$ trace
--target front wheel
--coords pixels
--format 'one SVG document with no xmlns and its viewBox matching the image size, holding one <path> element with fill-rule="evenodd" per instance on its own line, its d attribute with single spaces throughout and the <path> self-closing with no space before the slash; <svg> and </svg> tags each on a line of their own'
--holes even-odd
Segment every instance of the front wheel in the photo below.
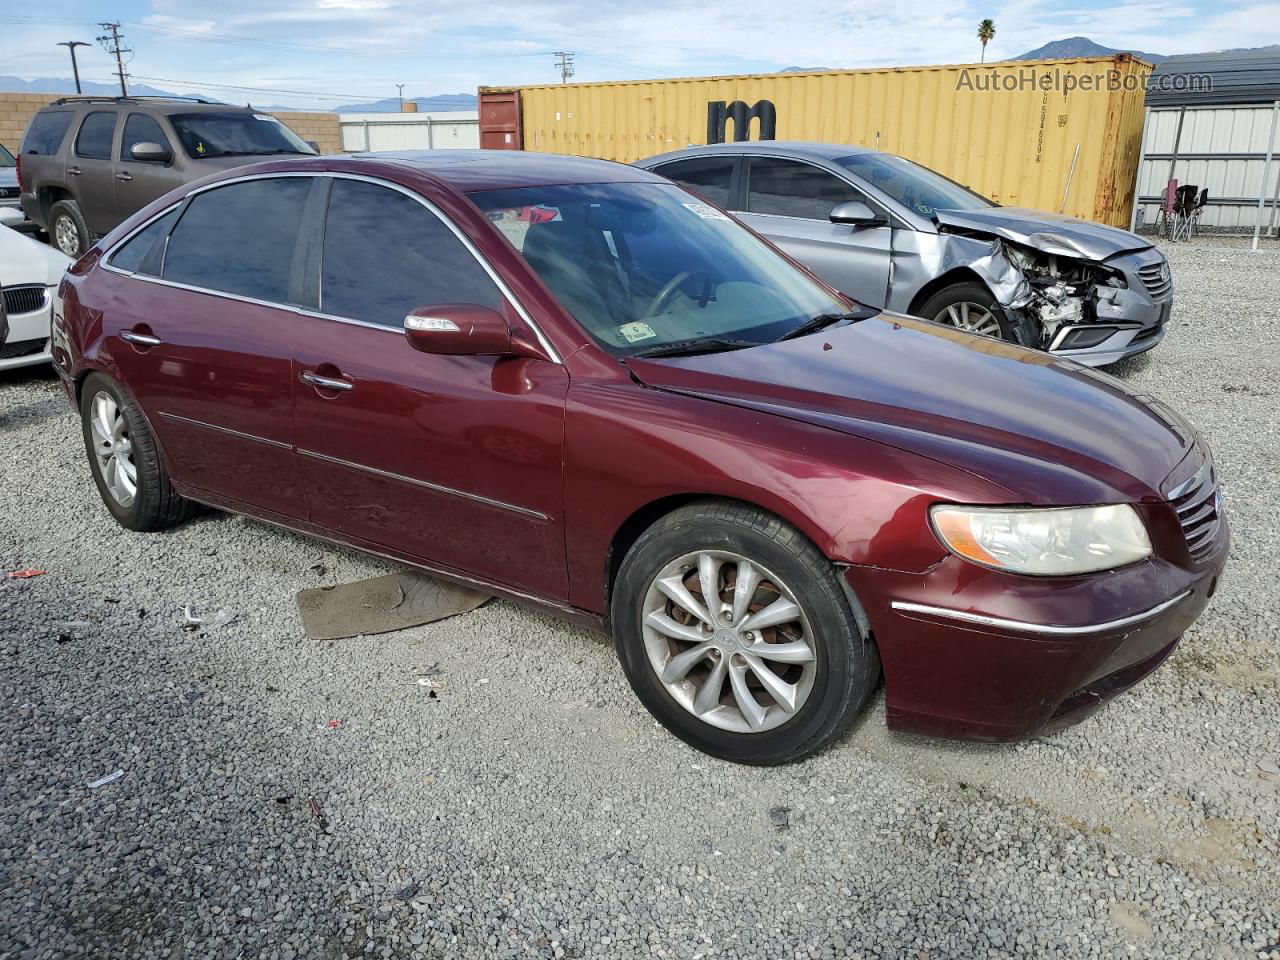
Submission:
<svg viewBox="0 0 1280 960">
<path fill-rule="evenodd" d="M 685 506 L 658 521 L 638 539 L 622 563 L 613 593 L 611 617 L 618 654 L 633 689 L 657 719 L 674 734 L 705 753 L 734 762 L 765 765 L 794 761 L 817 751 L 844 732 L 867 700 L 879 677 L 879 657 L 873 642 L 861 629 L 829 561 L 800 532 L 760 509 L 732 502 L 708 501 Z"/>
<path fill-rule="evenodd" d="M 1012 328 L 999 304 L 985 286 L 976 282 L 957 284 L 944 288 L 925 301 L 918 312 L 918 316 L 974 334 L 1014 342 Z"/>
</svg>

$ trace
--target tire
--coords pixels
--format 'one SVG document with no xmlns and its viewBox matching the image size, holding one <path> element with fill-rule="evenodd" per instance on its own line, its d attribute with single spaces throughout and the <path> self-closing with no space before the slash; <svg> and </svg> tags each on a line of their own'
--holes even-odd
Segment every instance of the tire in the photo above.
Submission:
<svg viewBox="0 0 1280 960">
<path fill-rule="evenodd" d="M 611 599 L 611 623 L 618 655 L 632 688 L 648 709 L 670 732 L 702 752 L 736 763 L 768 766 L 795 761 L 815 753 L 846 731 L 878 683 L 881 662 L 873 641 L 861 627 L 829 561 L 800 532 L 763 510 L 733 501 L 700 501 L 680 508 L 656 522 L 638 538 L 621 563 Z M 791 598 L 798 609 L 796 618 L 754 630 L 747 629 L 761 620 L 756 614 Z M 692 586 L 703 612 L 695 617 L 671 598 L 672 583 Z M 718 617 L 711 613 L 700 590 L 704 571 L 716 577 L 716 596 L 724 605 Z M 754 663 L 765 665 L 790 695 L 770 696 Z M 738 579 L 753 585 L 749 604 L 734 603 Z M 693 626 L 708 618 L 718 621 L 717 631 Z M 739 695 L 734 673 L 749 694 L 747 706 Z M 663 632 L 674 628 L 686 635 L 679 640 Z M 743 573 L 744 559 L 755 573 Z M 774 646 L 766 658 L 757 652 Z M 728 625 L 736 613 L 739 627 Z"/>
<path fill-rule="evenodd" d="M 73 259 L 77 259 L 92 246 L 92 237 L 77 203 L 73 200 L 67 199 L 55 202 L 50 209 L 48 224 L 48 231 L 51 245 Z M 67 248 L 75 246 L 74 251 Z"/>
<path fill-rule="evenodd" d="M 194 505 L 177 494 L 172 487 L 149 428 L 136 403 L 105 375 L 94 372 L 82 385 L 80 407 L 83 437 L 91 471 L 101 497 L 109 512 L 126 529 L 142 532 L 158 531 L 178 525 L 195 511 Z M 104 436 L 114 441 L 115 467 L 106 463 L 113 457 L 102 454 Z M 133 496 L 124 496 L 129 485 L 126 461 L 133 469 Z"/>
<path fill-rule="evenodd" d="M 998 339 L 1016 342 L 1011 325 L 996 300 L 983 284 L 976 282 L 967 282 L 953 285 L 940 290 L 924 302 L 916 313 L 920 317 L 981 335 L 996 337 L 996 328 L 998 328 Z M 974 326 L 979 317 L 975 307 L 988 314 L 994 322 L 994 327 L 988 322 L 984 322 L 988 329 L 978 330 L 965 325 L 966 304 L 968 308 L 969 323 Z"/>
</svg>

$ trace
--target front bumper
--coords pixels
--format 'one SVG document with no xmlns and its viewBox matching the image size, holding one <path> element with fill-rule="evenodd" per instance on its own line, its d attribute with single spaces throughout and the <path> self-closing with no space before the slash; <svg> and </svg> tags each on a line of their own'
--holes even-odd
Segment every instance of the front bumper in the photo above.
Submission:
<svg viewBox="0 0 1280 960">
<path fill-rule="evenodd" d="M 47 296 L 44 306 L 35 312 L 8 315 L 9 333 L 5 342 L 0 348 L 0 371 L 46 363 L 51 360 L 50 347 L 51 296 Z"/>
<path fill-rule="evenodd" d="M 1214 593 L 1226 561 L 1229 537 L 1224 519 L 1212 554 L 1190 568 L 1157 558 L 1104 574 L 1065 580 L 1019 577 L 981 568 L 950 555 L 924 575 L 854 567 L 846 572 L 855 594 L 862 599 L 879 648 L 884 669 L 888 724 L 893 729 L 947 738 L 998 741 L 1016 740 L 1075 724 L 1150 674 L 1168 657 Z"/>
<path fill-rule="evenodd" d="M 1125 275 L 1126 288 L 1098 287 L 1089 302 L 1093 315 L 1089 322 L 1065 326 L 1056 331 L 1048 349 L 1053 355 L 1065 357 L 1092 367 L 1108 365 L 1152 349 L 1163 339 L 1173 306 L 1172 282 L 1167 270 L 1167 260 L 1158 250 L 1152 248 L 1112 258 L 1105 263 Z"/>
</svg>

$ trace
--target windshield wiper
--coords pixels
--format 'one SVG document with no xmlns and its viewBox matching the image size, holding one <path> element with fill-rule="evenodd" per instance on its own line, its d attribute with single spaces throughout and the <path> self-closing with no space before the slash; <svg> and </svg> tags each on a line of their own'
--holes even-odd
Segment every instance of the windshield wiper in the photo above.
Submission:
<svg viewBox="0 0 1280 960">
<path fill-rule="evenodd" d="M 786 333 L 774 342 L 780 342 L 800 337 L 843 321 L 856 322 L 876 315 L 881 311 L 868 307 L 862 307 L 856 310 L 840 313 L 830 313 L 820 314 L 804 322 L 799 326 Z"/>
<path fill-rule="evenodd" d="M 707 337 L 676 341 L 643 350 L 631 355 L 638 358 L 648 358 L 678 356 L 688 356 L 726 351 L 758 346 L 758 342 L 739 339 Z"/>
</svg>

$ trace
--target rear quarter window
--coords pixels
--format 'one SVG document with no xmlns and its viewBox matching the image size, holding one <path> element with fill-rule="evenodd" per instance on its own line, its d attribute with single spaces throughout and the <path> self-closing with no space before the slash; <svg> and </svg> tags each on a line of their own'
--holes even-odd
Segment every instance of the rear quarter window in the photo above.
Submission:
<svg viewBox="0 0 1280 960">
<path fill-rule="evenodd" d="M 172 224 L 177 211 L 174 209 L 164 214 L 119 246 L 111 253 L 107 262 L 116 268 L 130 272 L 159 276 L 161 259 L 159 247 Z"/>
<path fill-rule="evenodd" d="M 58 152 L 64 139 L 73 117 L 72 111 L 50 111 L 38 112 L 30 123 L 20 149 L 20 153 L 34 155 L 52 155 Z"/>
</svg>

